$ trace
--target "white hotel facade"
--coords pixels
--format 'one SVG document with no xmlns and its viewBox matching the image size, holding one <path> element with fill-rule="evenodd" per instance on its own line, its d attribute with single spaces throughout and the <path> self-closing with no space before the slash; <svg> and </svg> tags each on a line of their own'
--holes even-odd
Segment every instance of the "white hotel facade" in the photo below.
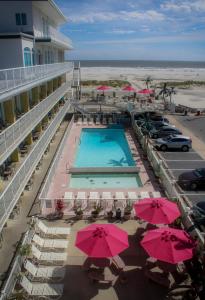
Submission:
<svg viewBox="0 0 205 300">
<path fill-rule="evenodd" d="M 71 94 L 71 87 L 73 75 L 73 64 L 69 62 L 64 62 L 65 52 L 73 48 L 71 40 L 58 31 L 59 26 L 66 22 L 66 18 L 52 0 L 45 0 L 43 1 L 0 1 L 0 177 L 0 232 L 1 232 L 18 201 L 24 189 L 31 177 L 48 146 L 64 118 L 70 107 L 70 103 L 69 98 Z"/>
</svg>

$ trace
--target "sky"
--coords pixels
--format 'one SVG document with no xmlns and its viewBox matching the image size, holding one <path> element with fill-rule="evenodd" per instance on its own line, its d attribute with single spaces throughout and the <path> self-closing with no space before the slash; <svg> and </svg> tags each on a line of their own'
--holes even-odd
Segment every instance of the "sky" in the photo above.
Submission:
<svg viewBox="0 0 205 300">
<path fill-rule="evenodd" d="M 173 60 L 196 61 L 205 61 L 205 0 L 164 0 L 166 1 L 156 0 L 54 0 L 68 19 L 68 23 L 61 27 L 61 31 L 72 39 L 74 49 L 67 54 L 67 59 L 87 60 L 112 59 L 121 60 Z"/>
</svg>

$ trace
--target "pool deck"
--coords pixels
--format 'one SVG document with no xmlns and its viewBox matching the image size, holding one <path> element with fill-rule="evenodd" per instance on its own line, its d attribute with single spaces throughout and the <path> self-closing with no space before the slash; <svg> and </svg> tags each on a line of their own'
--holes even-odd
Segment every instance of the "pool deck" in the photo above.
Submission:
<svg viewBox="0 0 205 300">
<path fill-rule="evenodd" d="M 142 156 L 139 152 L 137 143 L 135 139 L 133 139 L 133 133 L 131 129 L 126 129 L 125 132 L 130 149 L 134 160 L 136 164 L 140 169 L 139 174 L 142 183 L 142 187 L 132 188 L 127 189 L 123 188 L 105 188 L 89 189 L 82 188 L 84 189 L 69 188 L 69 184 L 71 176 L 68 171 L 69 168 L 73 167 L 75 159 L 76 152 L 82 128 L 106 128 L 107 126 L 92 124 L 94 125 L 86 125 L 82 126 L 74 123 L 72 127 L 69 135 L 67 139 L 60 159 L 50 186 L 47 196 L 48 199 L 59 199 L 64 198 L 65 192 L 72 192 L 75 194 L 80 191 L 84 191 L 88 193 L 91 191 L 96 191 L 100 193 L 105 190 L 109 192 L 114 195 L 115 191 L 121 191 L 125 193 L 125 194 L 129 191 L 133 191 L 139 193 L 144 191 L 148 192 L 152 192 L 156 190 L 156 187 L 153 186 L 152 181 L 145 168 L 144 164 L 142 160 Z"/>
</svg>

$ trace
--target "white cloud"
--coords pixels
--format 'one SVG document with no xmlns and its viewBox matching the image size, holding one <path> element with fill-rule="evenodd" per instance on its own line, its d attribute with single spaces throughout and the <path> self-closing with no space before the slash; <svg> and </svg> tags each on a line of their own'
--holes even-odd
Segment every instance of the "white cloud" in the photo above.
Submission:
<svg viewBox="0 0 205 300">
<path fill-rule="evenodd" d="M 137 31 L 131 30 L 126 30 L 114 29 L 112 30 L 104 32 L 106 33 L 113 34 L 117 34 L 121 35 L 122 33 L 122 35 L 125 34 L 132 34 L 136 32 Z"/>
<path fill-rule="evenodd" d="M 128 21 L 132 20 L 141 21 L 149 21 L 153 22 L 162 21 L 166 18 L 165 17 L 162 13 L 160 13 L 154 10 L 148 10 L 144 12 L 134 11 L 129 11 L 109 12 L 104 11 L 102 12 L 92 12 L 84 14 L 70 16 L 70 20 L 74 23 L 89 23 L 109 21 L 120 20 Z"/>
<path fill-rule="evenodd" d="M 195 1 L 169 1 L 164 3 L 160 5 L 161 9 L 167 11 L 184 12 L 202 11 L 204 11 L 205 9 L 205 0 L 197 0 Z"/>
</svg>

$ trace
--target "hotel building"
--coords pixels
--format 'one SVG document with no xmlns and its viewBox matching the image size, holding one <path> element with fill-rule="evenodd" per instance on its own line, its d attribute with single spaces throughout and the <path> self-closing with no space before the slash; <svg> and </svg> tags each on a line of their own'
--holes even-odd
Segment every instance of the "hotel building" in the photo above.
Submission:
<svg viewBox="0 0 205 300">
<path fill-rule="evenodd" d="M 59 32 L 58 27 L 66 22 L 66 18 L 52 0 L 45 1 L 0 1 L 0 46 L 1 50 L 0 61 L 0 168 L 1 175 L 0 188 L 0 232 L 1 232 L 18 201 L 43 155 L 70 107 L 69 95 L 71 95 L 71 89 L 73 74 L 73 63 L 65 61 L 65 51 L 72 49 L 72 41 L 63 34 Z"/>
</svg>

